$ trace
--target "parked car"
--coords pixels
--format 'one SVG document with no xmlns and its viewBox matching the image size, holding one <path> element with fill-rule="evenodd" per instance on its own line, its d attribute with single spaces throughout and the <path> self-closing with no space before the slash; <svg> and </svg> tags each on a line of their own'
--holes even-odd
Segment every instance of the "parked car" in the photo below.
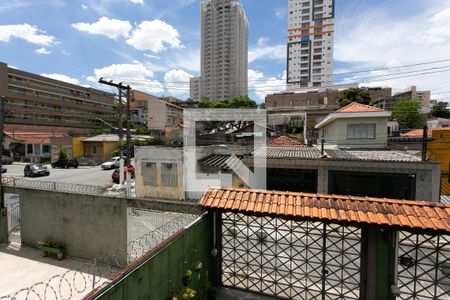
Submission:
<svg viewBox="0 0 450 300">
<path fill-rule="evenodd" d="M 27 177 L 44 176 L 48 176 L 51 174 L 50 173 L 47 167 L 41 164 L 27 164 L 24 169 L 24 176 Z"/>
<path fill-rule="evenodd" d="M 135 170 L 133 166 L 131 165 L 129 166 L 124 166 L 124 178 L 128 178 L 128 180 L 131 174 L 131 178 L 134 179 L 135 177 Z M 113 182 L 118 184 L 120 181 L 120 169 L 116 169 L 112 174 L 112 180 Z"/>
<path fill-rule="evenodd" d="M 8 156 L 2 155 L 2 164 L 12 164 L 13 160 L 12 158 Z"/>
<path fill-rule="evenodd" d="M 67 159 L 65 160 L 58 160 L 54 162 L 51 164 L 52 168 L 68 168 L 72 167 L 74 168 L 78 168 L 78 161 L 75 159 Z"/>
<path fill-rule="evenodd" d="M 8 170 L 4 167 L 2 167 L 1 172 L 2 173 L 6 173 L 7 171 Z"/>
<path fill-rule="evenodd" d="M 108 161 L 104 162 L 101 166 L 103 170 L 118 168 L 120 165 L 120 157 L 113 157 Z"/>
</svg>

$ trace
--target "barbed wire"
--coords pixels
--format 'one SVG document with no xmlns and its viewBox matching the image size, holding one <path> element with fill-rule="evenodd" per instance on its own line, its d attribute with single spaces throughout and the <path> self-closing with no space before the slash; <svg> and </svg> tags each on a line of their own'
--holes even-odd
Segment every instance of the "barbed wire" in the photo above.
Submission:
<svg viewBox="0 0 450 300">
<path fill-rule="evenodd" d="M 132 241 L 128 242 L 126 248 L 118 248 L 107 252 L 102 256 L 98 258 L 94 258 L 91 262 L 86 262 L 73 269 L 68 270 L 60 274 L 55 275 L 46 280 L 38 282 L 28 287 L 19 290 L 8 295 L 1 296 L 0 300 L 17 300 L 21 299 L 28 300 L 64 300 L 71 299 L 109 282 L 112 275 L 138 259 L 159 244 L 183 228 L 184 228 L 199 218 L 199 215 L 185 214 L 174 214 L 175 216 L 168 221 L 149 232 Z M 134 214 L 138 211 L 145 211 L 133 209 L 132 212 Z"/>
</svg>

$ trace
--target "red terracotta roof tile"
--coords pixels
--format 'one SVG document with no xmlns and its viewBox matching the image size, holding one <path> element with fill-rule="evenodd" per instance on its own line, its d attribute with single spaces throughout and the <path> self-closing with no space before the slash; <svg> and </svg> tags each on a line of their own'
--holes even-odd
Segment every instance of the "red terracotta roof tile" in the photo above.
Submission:
<svg viewBox="0 0 450 300">
<path fill-rule="evenodd" d="M 207 209 L 222 209 L 235 212 L 255 213 L 269 215 L 279 215 L 285 217 L 298 217 L 317 220 L 348 222 L 386 226 L 394 226 L 435 231 L 442 231 L 450 233 L 450 204 L 434 203 L 415 201 L 332 195 L 285 192 L 228 188 L 210 188 L 204 194 L 200 202 L 201 206 Z"/>
<path fill-rule="evenodd" d="M 371 112 L 384 112 L 385 110 L 375 107 L 358 103 L 357 102 L 353 102 L 348 105 L 341 108 L 334 112 L 337 113 L 352 113 Z"/>
<path fill-rule="evenodd" d="M 279 137 L 275 137 L 269 144 L 269 146 L 303 146 L 303 143 L 297 139 L 287 136 L 277 136 Z"/>
</svg>

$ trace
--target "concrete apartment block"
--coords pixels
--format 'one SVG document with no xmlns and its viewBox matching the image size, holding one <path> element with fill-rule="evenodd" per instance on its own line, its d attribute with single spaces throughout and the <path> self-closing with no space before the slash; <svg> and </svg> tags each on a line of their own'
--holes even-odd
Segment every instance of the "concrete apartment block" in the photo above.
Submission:
<svg viewBox="0 0 450 300">
<path fill-rule="evenodd" d="M 327 86 L 331 85 L 332 75 L 333 50 L 334 32 L 334 18 L 335 0 L 289 0 L 288 5 L 288 32 L 287 55 L 287 78 L 288 90 L 292 90 L 302 88 Z"/>
<path fill-rule="evenodd" d="M 248 86 L 247 82 L 248 78 L 248 21 L 242 6 L 237 0 L 210 0 L 201 3 L 201 70 L 200 99 L 205 97 L 212 101 L 219 101 L 224 99 L 228 99 L 243 95 L 247 95 L 248 91 Z"/>
</svg>

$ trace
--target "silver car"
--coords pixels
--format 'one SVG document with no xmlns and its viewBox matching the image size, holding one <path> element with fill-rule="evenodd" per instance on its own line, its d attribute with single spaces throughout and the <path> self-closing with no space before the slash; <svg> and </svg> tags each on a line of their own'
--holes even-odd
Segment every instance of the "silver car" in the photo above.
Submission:
<svg viewBox="0 0 450 300">
<path fill-rule="evenodd" d="M 118 168 L 120 165 L 120 157 L 114 157 L 107 161 L 105 162 L 101 165 L 102 169 L 106 170 Z"/>
</svg>

